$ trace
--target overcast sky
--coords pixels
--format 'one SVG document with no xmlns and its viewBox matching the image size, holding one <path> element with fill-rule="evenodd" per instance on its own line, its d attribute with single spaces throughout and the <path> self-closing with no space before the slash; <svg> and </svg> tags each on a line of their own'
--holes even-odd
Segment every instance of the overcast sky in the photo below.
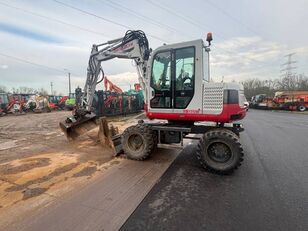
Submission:
<svg viewBox="0 0 308 231">
<path fill-rule="evenodd" d="M 67 94 L 68 90 L 67 69 L 72 73 L 72 87 L 83 86 L 85 80 L 87 64 L 92 44 L 98 44 L 124 35 L 127 29 L 139 29 L 144 30 L 148 37 L 151 48 L 155 49 L 164 43 L 173 43 L 201 38 L 205 39 L 207 32 L 212 32 L 214 39 L 212 43 L 211 62 L 211 70 L 212 78 L 216 81 L 221 81 L 223 75 L 225 81 L 241 81 L 251 78 L 273 79 L 280 76 L 281 63 L 286 62 L 285 54 L 296 52 L 293 59 L 297 61 L 296 73 L 308 73 L 308 0 L 259 0 L 255 1 L 247 0 L 195 0 L 186 1 L 178 0 L 90 0 L 86 1 L 68 0 L 19 0 L 0 0 L 0 85 L 4 85 L 9 88 L 14 87 L 25 86 L 50 90 L 50 82 L 53 82 L 54 90 Z M 114 60 L 102 63 L 106 74 L 115 83 L 124 89 L 128 89 L 130 84 L 137 82 L 135 68 L 130 60 Z"/>
</svg>

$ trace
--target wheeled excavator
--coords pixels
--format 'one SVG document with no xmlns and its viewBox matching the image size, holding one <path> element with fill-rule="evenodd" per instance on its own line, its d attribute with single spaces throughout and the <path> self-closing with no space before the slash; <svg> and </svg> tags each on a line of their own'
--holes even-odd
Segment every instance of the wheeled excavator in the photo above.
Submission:
<svg viewBox="0 0 308 231">
<path fill-rule="evenodd" d="M 141 120 L 135 125 L 128 127 L 121 135 L 121 142 L 123 150 L 127 157 L 134 160 L 146 160 L 157 146 L 175 147 L 174 145 L 183 146 L 183 139 L 198 139 L 196 155 L 203 167 L 211 171 L 221 174 L 229 174 L 239 167 L 243 159 L 243 150 L 239 140 L 239 133 L 245 129 L 237 121 L 243 119 L 246 114 L 242 85 L 235 83 L 215 83 L 210 80 L 209 71 L 209 57 L 212 34 L 208 33 L 206 38 L 207 44 L 201 39 L 173 44 L 164 45 L 152 51 L 149 46 L 148 40 L 144 32 L 139 30 L 134 31 L 128 30 L 124 37 L 116 39 L 97 45 L 93 45 L 88 65 L 86 83 L 73 116 L 60 123 L 62 130 L 69 136 L 76 136 L 77 130 L 84 125 L 95 120 L 96 116 L 93 112 L 92 103 L 96 85 L 104 79 L 104 72 L 100 63 L 116 58 L 133 60 L 136 64 L 139 81 L 144 92 L 145 106 L 145 114 L 149 120 Z"/>
</svg>

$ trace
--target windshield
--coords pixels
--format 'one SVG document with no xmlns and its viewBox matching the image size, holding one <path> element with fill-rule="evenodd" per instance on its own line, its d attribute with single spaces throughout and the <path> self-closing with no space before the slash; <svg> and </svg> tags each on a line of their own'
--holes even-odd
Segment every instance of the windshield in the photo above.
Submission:
<svg viewBox="0 0 308 231">
<path fill-rule="evenodd" d="M 155 89 L 166 89 L 170 88 L 171 83 L 170 80 L 171 73 L 170 69 L 171 59 L 171 54 L 168 50 L 168 52 L 163 52 L 156 54 L 154 59 L 152 73 L 151 83 L 151 87 Z"/>
</svg>

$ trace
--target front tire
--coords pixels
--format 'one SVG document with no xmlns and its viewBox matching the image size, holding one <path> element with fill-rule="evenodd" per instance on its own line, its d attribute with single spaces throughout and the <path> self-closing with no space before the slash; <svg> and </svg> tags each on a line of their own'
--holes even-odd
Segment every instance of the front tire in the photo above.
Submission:
<svg viewBox="0 0 308 231">
<path fill-rule="evenodd" d="M 155 141 L 155 135 L 151 128 L 149 126 L 142 124 L 139 124 L 126 128 L 122 135 L 122 136 L 121 140 L 124 152 L 127 156 L 129 159 L 138 160 L 144 160 L 148 158 L 155 147 L 156 142 Z"/>
<path fill-rule="evenodd" d="M 198 144 L 197 149 L 197 157 L 204 168 L 210 171 L 220 174 L 229 174 L 231 173 L 240 166 L 243 159 L 243 149 L 239 141 L 239 138 L 231 131 L 227 129 L 215 129 L 209 131 L 204 134 Z"/>
</svg>

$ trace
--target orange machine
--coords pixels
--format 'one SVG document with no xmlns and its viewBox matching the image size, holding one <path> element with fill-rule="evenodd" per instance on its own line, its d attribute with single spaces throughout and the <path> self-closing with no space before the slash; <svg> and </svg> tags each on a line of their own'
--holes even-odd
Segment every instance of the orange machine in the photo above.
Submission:
<svg viewBox="0 0 308 231">
<path fill-rule="evenodd" d="M 273 101 L 277 104 L 278 104 L 280 108 L 288 110 L 293 110 L 306 111 L 304 110 L 308 109 L 308 91 L 288 91 L 284 92 L 276 92 Z"/>
</svg>

